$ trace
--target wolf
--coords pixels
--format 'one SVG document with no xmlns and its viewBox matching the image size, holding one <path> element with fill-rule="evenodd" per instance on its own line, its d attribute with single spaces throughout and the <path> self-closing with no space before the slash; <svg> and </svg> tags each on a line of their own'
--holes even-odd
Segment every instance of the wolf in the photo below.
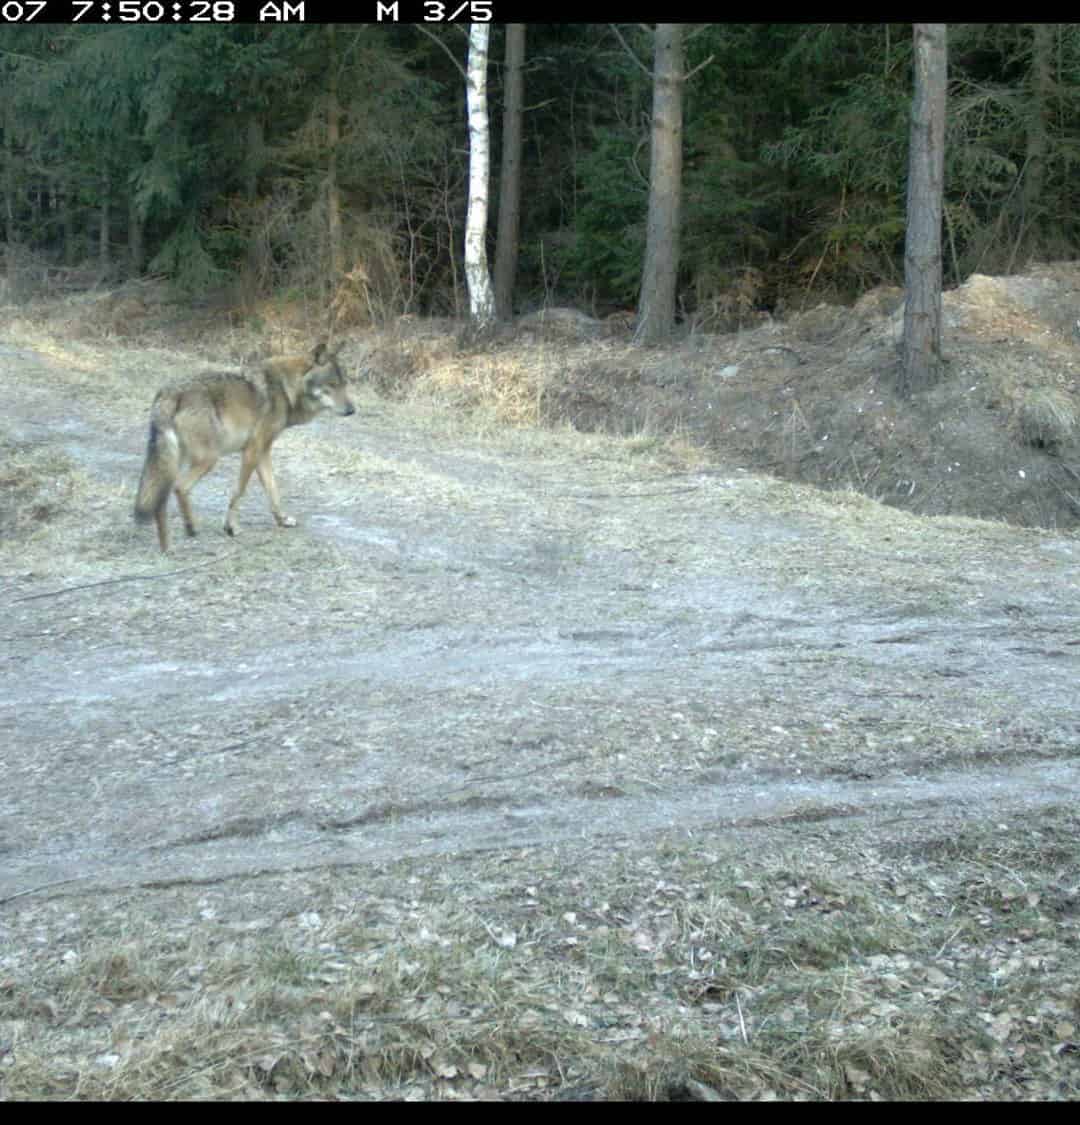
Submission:
<svg viewBox="0 0 1080 1125">
<path fill-rule="evenodd" d="M 257 473 L 269 501 L 270 510 L 279 527 L 295 527 L 296 521 L 282 512 L 271 460 L 271 446 L 284 429 L 308 422 L 327 409 L 345 417 L 355 413 L 346 378 L 337 360 L 340 344 L 332 353 L 324 340 L 304 354 L 269 358 L 249 372 L 210 371 L 163 386 L 153 400 L 147 450 L 134 508 L 136 523 L 156 522 L 161 552 L 168 552 L 167 500 L 174 490 L 188 536 L 197 534 L 189 496 L 194 485 L 211 470 L 223 454 L 241 452 L 240 477 L 228 507 L 224 530 L 231 536 L 236 535 L 236 511 L 253 471 Z"/>
</svg>

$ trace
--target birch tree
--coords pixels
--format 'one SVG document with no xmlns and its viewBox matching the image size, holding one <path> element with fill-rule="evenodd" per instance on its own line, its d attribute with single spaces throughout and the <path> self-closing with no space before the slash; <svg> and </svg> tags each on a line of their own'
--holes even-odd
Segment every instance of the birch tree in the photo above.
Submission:
<svg viewBox="0 0 1080 1125">
<path fill-rule="evenodd" d="M 470 314 L 475 330 L 484 331 L 495 322 L 495 299 L 488 268 L 485 239 L 487 226 L 489 186 L 489 119 L 487 103 L 487 62 L 490 24 L 482 23 L 470 26 L 466 82 L 469 137 L 470 141 L 469 170 L 469 191 L 465 237 L 465 271 L 470 303 Z"/>
</svg>

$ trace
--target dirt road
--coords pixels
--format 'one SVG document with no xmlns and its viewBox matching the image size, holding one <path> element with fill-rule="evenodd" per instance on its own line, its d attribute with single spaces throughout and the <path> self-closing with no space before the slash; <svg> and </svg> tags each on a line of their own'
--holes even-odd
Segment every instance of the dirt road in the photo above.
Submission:
<svg viewBox="0 0 1080 1125">
<path fill-rule="evenodd" d="M 1080 786 L 1080 543 L 1073 537 L 961 520 L 920 520 L 852 496 L 829 496 L 726 469 L 670 472 L 624 443 L 557 435 L 463 437 L 362 391 L 358 415 L 286 433 L 276 450 L 278 477 L 298 530 L 275 530 L 258 487 L 248 490 L 235 545 L 219 532 L 236 459 L 220 467 L 194 493 L 204 534 L 158 559 L 152 533 L 130 521 L 151 385 L 116 396 L 30 351 L 0 350 L 6 409 L 0 423 L 3 450 L 73 481 L 71 499 L 5 538 L 0 556 L 4 612 L 0 728 L 3 762 L 0 897 L 68 879 L 113 888 L 572 839 L 641 839 L 660 829 L 767 839 L 770 826 L 824 818 L 889 834 L 1071 800 Z"/>
</svg>

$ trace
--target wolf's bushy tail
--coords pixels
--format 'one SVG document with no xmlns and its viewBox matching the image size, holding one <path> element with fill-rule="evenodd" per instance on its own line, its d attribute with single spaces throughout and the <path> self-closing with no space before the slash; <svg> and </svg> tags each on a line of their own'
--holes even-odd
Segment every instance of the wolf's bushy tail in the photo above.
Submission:
<svg viewBox="0 0 1080 1125">
<path fill-rule="evenodd" d="M 151 419 L 146 457 L 139 484 L 134 509 L 135 521 L 145 523 L 156 517 L 166 504 L 180 468 L 180 447 L 175 429 L 171 422 L 156 416 Z"/>
</svg>

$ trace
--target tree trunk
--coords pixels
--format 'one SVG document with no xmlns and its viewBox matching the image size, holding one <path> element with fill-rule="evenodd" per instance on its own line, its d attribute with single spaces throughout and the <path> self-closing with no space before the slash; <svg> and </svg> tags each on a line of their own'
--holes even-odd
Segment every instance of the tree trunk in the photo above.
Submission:
<svg viewBox="0 0 1080 1125">
<path fill-rule="evenodd" d="M 489 24 L 472 24 L 469 33 L 469 48 L 467 68 L 467 99 L 470 145 L 469 172 L 469 192 L 465 238 L 465 269 L 470 301 L 470 312 L 475 331 L 486 331 L 495 321 L 495 303 L 487 262 L 485 238 L 487 222 L 489 183 L 489 125 L 487 103 L 486 82 Z"/>
<path fill-rule="evenodd" d="M 525 52 L 525 24 L 507 24 L 506 29 L 505 86 L 498 228 L 494 277 L 496 310 L 500 320 L 510 319 L 513 311 L 513 291 L 517 264 L 520 215 L 520 178 L 522 143 L 523 87 L 523 68 Z"/>
<path fill-rule="evenodd" d="M 941 304 L 942 266 L 941 243 L 947 67 L 947 37 L 945 24 L 914 24 L 914 87 L 911 116 L 905 256 L 906 297 L 903 344 L 903 360 L 898 383 L 899 393 L 906 395 L 930 387 L 941 374 Z"/>
<path fill-rule="evenodd" d="M 1056 29 L 1052 24 L 1032 24 L 1032 56 L 1029 80 L 1030 96 L 1027 109 L 1026 168 L 1021 200 L 1022 206 L 1022 228 L 1017 239 L 1018 247 L 1026 244 L 1029 250 L 1037 253 L 1043 212 L 1042 198 L 1045 182 L 1047 155 L 1049 146 L 1048 124 L 1053 83 L 1052 60 L 1053 39 Z"/>
<path fill-rule="evenodd" d="M 18 263 L 17 246 L 19 234 L 15 219 L 15 182 L 13 126 L 15 114 L 9 102 L 3 117 L 4 166 L 3 170 L 4 268 L 6 275 L 0 289 L 6 301 L 18 297 Z"/>
<path fill-rule="evenodd" d="M 327 177 L 327 209 L 330 279 L 330 293 L 332 297 L 345 272 L 345 259 L 342 232 L 340 192 L 337 177 L 337 151 L 340 138 L 340 106 L 338 100 L 338 63 L 335 48 L 335 27 L 327 24 L 328 50 L 327 137 L 328 156 Z"/>
<path fill-rule="evenodd" d="M 144 262 L 143 235 L 143 223 L 138 211 L 135 198 L 135 192 L 131 191 L 129 196 L 128 215 L 128 261 L 130 276 L 137 277 L 141 274 Z"/>
<path fill-rule="evenodd" d="M 245 196 L 247 203 L 254 203 L 258 189 L 258 176 L 265 163 L 265 142 L 263 122 L 260 116 L 253 114 L 248 120 L 244 172 Z"/>
<path fill-rule="evenodd" d="M 3 177 L 4 203 L 5 244 L 12 248 L 19 240 L 19 232 L 16 225 L 15 205 L 16 189 L 14 142 L 14 134 L 15 112 L 9 102 L 4 117 L 4 173 Z"/>
<path fill-rule="evenodd" d="M 60 181 L 58 188 L 60 215 L 60 220 L 63 242 L 63 262 L 65 266 L 73 266 L 77 259 L 74 215 L 73 209 L 71 180 L 66 178 Z"/>
<path fill-rule="evenodd" d="M 98 252 L 100 273 L 103 279 L 107 275 L 110 261 L 110 201 L 109 194 L 110 186 L 108 172 L 103 170 L 100 183 L 101 197 L 99 209 L 99 241 Z"/>
<path fill-rule="evenodd" d="M 681 199 L 682 146 L 682 102 L 684 71 L 683 26 L 676 24 L 657 24 L 655 34 L 649 201 L 645 254 L 635 342 L 657 343 L 669 337 L 674 326 L 676 285 L 679 260 L 679 234 Z"/>
</svg>

